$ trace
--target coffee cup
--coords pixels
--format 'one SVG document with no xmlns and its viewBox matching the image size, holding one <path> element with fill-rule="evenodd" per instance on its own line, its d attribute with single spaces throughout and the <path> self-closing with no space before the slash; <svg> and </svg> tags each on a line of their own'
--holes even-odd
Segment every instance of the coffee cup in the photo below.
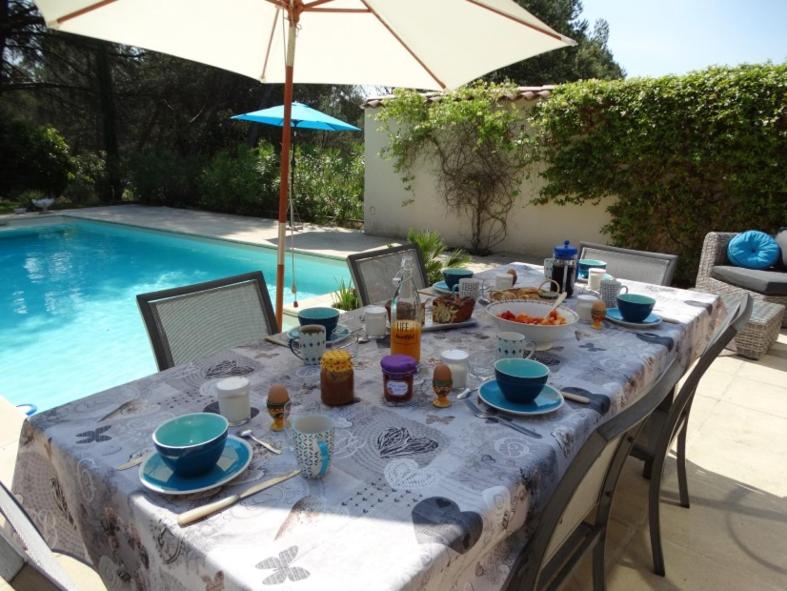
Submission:
<svg viewBox="0 0 787 591">
<path fill-rule="evenodd" d="M 495 275 L 495 283 L 494 281 L 495 290 L 500 291 L 512 288 L 513 287 L 514 279 L 513 275 L 509 273 L 500 273 Z"/>
<path fill-rule="evenodd" d="M 307 415 L 295 418 L 292 422 L 292 430 L 294 435 L 295 453 L 297 462 L 303 476 L 308 479 L 318 479 L 323 477 L 329 469 L 334 449 L 334 436 L 335 428 L 333 422 L 329 417 L 322 415 Z"/>
<path fill-rule="evenodd" d="M 601 280 L 601 285 L 600 289 L 601 297 L 608 309 L 617 307 L 617 298 L 620 292 L 628 293 L 628 287 L 624 285 L 618 280 L 610 276 L 607 276 Z"/>
<path fill-rule="evenodd" d="M 371 338 L 377 338 L 384 337 L 386 333 L 386 323 L 388 315 L 386 309 L 381 306 L 367 306 L 364 311 L 364 320 L 366 335 Z"/>
<path fill-rule="evenodd" d="M 465 268 L 447 268 L 442 270 L 442 273 L 446 284 L 449 290 L 453 291 L 455 286 L 456 286 L 461 278 L 469 278 L 473 276 L 473 271 Z"/>
<path fill-rule="evenodd" d="M 303 325 L 299 327 L 298 336 L 289 340 L 289 344 L 290 350 L 307 365 L 319 365 L 322 357 L 326 349 L 326 330 L 324 326 L 315 324 L 313 325 Z"/>
<path fill-rule="evenodd" d="M 535 344 L 527 340 L 524 334 L 513 332 L 499 332 L 497 335 L 497 359 L 514 358 L 530 358 L 533 354 L 535 350 Z"/>
<path fill-rule="evenodd" d="M 606 269 L 607 263 L 603 261 L 595 259 L 579 259 L 577 267 L 577 279 L 588 279 L 589 270 L 592 268 Z"/>
<path fill-rule="evenodd" d="M 471 298 L 477 301 L 481 296 L 483 285 L 483 280 L 473 277 L 471 278 L 461 278 L 458 283 L 454 291 L 458 292 L 459 296 L 463 298 Z"/>
<path fill-rule="evenodd" d="M 325 328 L 326 334 L 326 338 L 330 340 L 333 332 L 338 323 L 340 313 L 338 309 L 327 307 L 313 307 L 304 309 L 298 312 L 298 319 L 301 326 L 306 325 L 321 325 Z"/>
</svg>

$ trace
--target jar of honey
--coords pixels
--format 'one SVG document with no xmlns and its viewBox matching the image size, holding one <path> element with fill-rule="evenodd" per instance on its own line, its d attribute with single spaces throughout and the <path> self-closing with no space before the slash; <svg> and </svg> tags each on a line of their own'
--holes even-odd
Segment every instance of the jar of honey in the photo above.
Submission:
<svg viewBox="0 0 787 591">
<path fill-rule="evenodd" d="M 351 403 L 354 399 L 354 374 L 351 355 L 347 350 L 329 350 L 324 353 L 321 360 L 321 371 L 320 375 L 321 401 L 328 406 L 337 406 Z"/>
<path fill-rule="evenodd" d="M 415 359 L 409 355 L 399 354 L 394 354 L 383 357 L 380 363 L 382 369 L 384 386 L 383 392 L 385 400 L 396 403 L 406 402 L 412 399 L 413 393 L 413 378 L 417 370 L 417 363 Z"/>
</svg>

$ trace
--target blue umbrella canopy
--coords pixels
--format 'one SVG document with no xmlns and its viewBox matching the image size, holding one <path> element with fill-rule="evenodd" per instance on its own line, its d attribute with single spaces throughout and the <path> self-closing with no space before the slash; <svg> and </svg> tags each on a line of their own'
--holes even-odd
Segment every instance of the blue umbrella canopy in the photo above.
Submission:
<svg viewBox="0 0 787 591">
<path fill-rule="evenodd" d="M 298 129 L 310 129 L 326 131 L 361 131 L 359 128 L 298 102 L 292 102 L 291 127 Z M 234 116 L 231 119 L 248 121 L 282 127 L 284 119 L 284 106 L 282 105 Z"/>
</svg>

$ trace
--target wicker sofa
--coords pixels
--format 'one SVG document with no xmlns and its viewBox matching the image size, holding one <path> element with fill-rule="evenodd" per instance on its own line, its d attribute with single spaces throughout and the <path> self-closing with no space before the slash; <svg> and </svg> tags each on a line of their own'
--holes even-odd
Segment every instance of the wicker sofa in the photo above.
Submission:
<svg viewBox="0 0 787 591">
<path fill-rule="evenodd" d="M 718 272 L 714 273 L 714 267 L 729 265 L 727 257 L 727 248 L 729 241 L 737 234 L 733 232 L 710 232 L 705 236 L 696 282 L 696 289 L 717 294 L 733 294 L 747 292 L 756 300 L 787 306 L 787 294 L 769 295 L 723 281 Z M 787 271 L 779 272 L 770 272 L 784 275 L 784 279 L 787 283 Z M 782 326 L 787 326 L 787 316 L 782 322 Z"/>
</svg>

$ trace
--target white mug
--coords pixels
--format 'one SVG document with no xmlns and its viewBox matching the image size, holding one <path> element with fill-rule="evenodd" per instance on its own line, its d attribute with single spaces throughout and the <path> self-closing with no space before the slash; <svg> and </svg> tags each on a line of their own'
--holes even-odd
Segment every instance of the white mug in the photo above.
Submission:
<svg viewBox="0 0 787 591">
<path fill-rule="evenodd" d="M 601 279 L 600 291 L 601 297 L 608 309 L 613 308 L 617 308 L 617 297 L 622 290 L 626 291 L 623 293 L 628 293 L 628 287 L 612 277 Z"/>
<path fill-rule="evenodd" d="M 514 332 L 499 332 L 497 335 L 497 355 L 498 359 L 511 358 L 530 358 L 533 354 L 535 350 L 535 343 L 529 342 L 523 334 Z M 524 354 L 528 351 L 527 355 Z"/>
<path fill-rule="evenodd" d="M 606 276 L 606 269 L 598 268 L 591 268 L 588 272 L 588 280 L 587 285 L 589 290 L 598 292 L 600 289 L 602 279 Z"/>
<path fill-rule="evenodd" d="M 365 308 L 364 317 L 366 335 L 371 338 L 377 338 L 384 337 L 386 333 L 387 310 L 381 306 L 369 306 Z"/>
<path fill-rule="evenodd" d="M 580 321 L 591 323 L 592 321 L 592 305 L 599 299 L 591 295 L 578 295 L 575 310 L 579 317 Z"/>
<path fill-rule="evenodd" d="M 474 278 L 461 278 L 455 289 L 462 298 L 469 297 L 477 300 L 481 297 L 483 286 L 483 281 L 479 278 L 472 277 Z"/>
<path fill-rule="evenodd" d="M 326 349 L 326 331 L 324 326 L 320 325 L 303 325 L 299 327 L 299 337 L 289 340 L 289 346 L 292 352 L 298 357 L 307 365 L 319 365 L 322 357 Z M 297 342 L 297 347 L 293 346 Z"/>
<path fill-rule="evenodd" d="M 296 459 L 302 475 L 306 478 L 311 479 L 322 478 L 328 471 L 334 450 L 334 436 L 335 428 L 333 422 L 329 417 L 322 415 L 306 415 L 292 420 L 292 427 L 294 438 Z"/>
<path fill-rule="evenodd" d="M 508 273 L 500 273 L 495 275 L 495 289 L 499 291 L 508 289 L 512 288 L 514 279 L 512 275 Z"/>
</svg>

